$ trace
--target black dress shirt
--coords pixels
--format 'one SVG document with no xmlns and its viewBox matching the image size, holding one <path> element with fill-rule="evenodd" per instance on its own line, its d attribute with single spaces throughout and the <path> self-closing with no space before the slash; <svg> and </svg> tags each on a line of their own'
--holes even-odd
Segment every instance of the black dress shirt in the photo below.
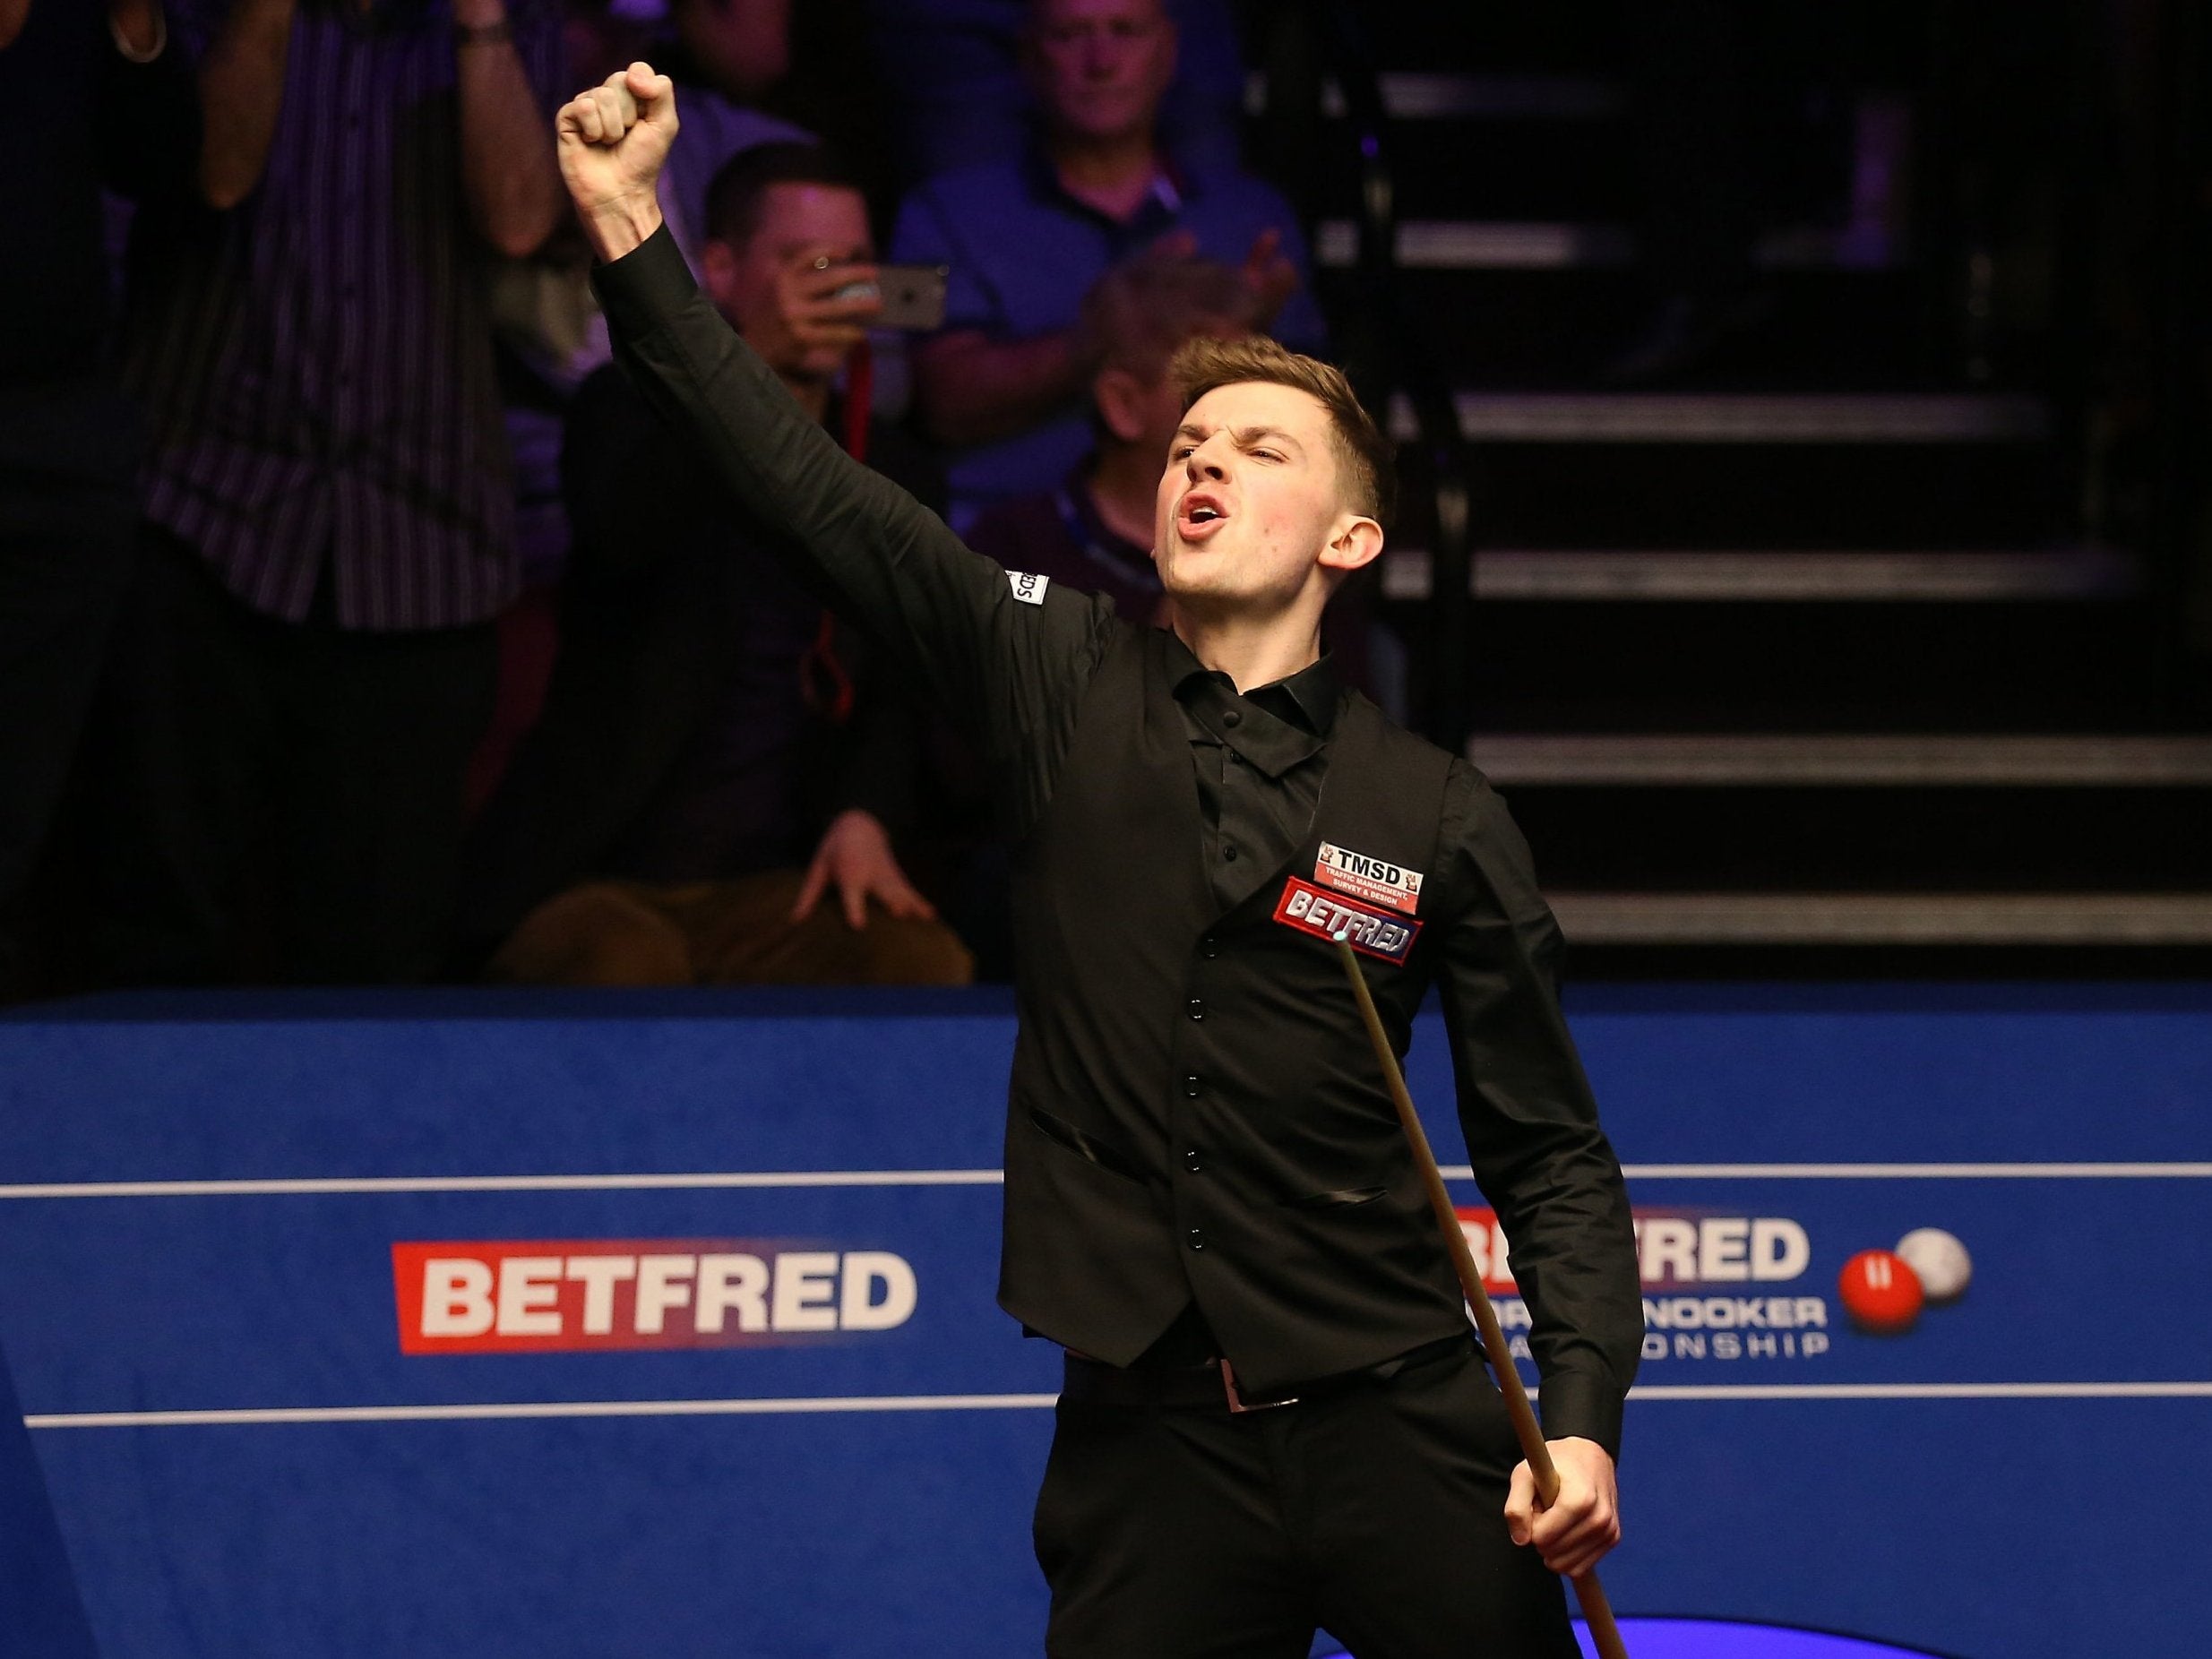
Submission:
<svg viewBox="0 0 2212 1659">
<path fill-rule="evenodd" d="M 1177 639 L 1170 649 L 1171 660 L 1188 661 L 1174 690 L 1188 726 L 1203 830 L 1201 854 L 1218 902 L 1224 909 L 1240 902 L 1295 852 L 1312 821 L 1326 768 L 1325 740 L 1334 728 L 1341 686 L 1326 657 L 1299 673 L 1240 696 L 1227 675 L 1203 668 Z"/>
</svg>

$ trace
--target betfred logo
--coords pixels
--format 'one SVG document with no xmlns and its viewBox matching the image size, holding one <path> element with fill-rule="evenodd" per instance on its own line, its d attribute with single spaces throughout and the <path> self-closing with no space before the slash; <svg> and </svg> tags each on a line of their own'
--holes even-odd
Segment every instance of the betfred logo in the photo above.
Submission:
<svg viewBox="0 0 2212 1659">
<path fill-rule="evenodd" d="M 1323 939 L 1332 940 L 1342 930 L 1354 950 L 1397 964 L 1406 963 L 1423 923 L 1399 919 L 1330 893 L 1293 876 L 1287 881 L 1274 913 L 1274 920 Z"/>
<path fill-rule="evenodd" d="M 1646 1288 L 1754 1283 L 1774 1284 L 1796 1279 L 1807 1270 L 1812 1254 L 1805 1228 L 1793 1218 L 1732 1216 L 1638 1209 L 1633 1217 L 1640 1279 Z M 1506 1235 L 1493 1209 L 1468 1206 L 1457 1211 L 1486 1289 L 1493 1294 L 1516 1294 Z"/>
<path fill-rule="evenodd" d="M 402 1242 L 391 1246 L 400 1344 L 407 1354 L 702 1348 L 788 1344 L 847 1332 L 880 1332 L 910 1319 L 917 1302 L 917 1276 L 905 1259 L 886 1251 L 838 1251 L 792 1241 L 693 1240 Z"/>
</svg>

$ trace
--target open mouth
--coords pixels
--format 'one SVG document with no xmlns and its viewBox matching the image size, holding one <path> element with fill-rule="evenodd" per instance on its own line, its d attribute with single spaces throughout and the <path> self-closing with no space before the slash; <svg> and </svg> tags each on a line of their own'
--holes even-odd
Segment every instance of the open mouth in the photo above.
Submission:
<svg viewBox="0 0 2212 1659">
<path fill-rule="evenodd" d="M 1179 533 L 1187 540 L 1202 540 L 1216 532 L 1228 517 L 1218 502 L 1209 497 L 1194 494 L 1184 498 L 1178 513 L 1177 523 Z"/>
</svg>

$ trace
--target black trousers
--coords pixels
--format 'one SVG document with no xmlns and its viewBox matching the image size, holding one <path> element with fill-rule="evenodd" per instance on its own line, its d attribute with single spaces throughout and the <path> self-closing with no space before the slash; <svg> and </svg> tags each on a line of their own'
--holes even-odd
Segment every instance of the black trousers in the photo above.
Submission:
<svg viewBox="0 0 2212 1659">
<path fill-rule="evenodd" d="M 467 764 L 487 724 L 496 685 L 496 639 L 492 626 L 372 634 L 336 627 L 326 581 L 305 625 L 259 615 L 229 594 L 188 545 L 150 528 L 116 632 L 103 707 L 99 897 L 90 929 L 93 973 L 110 984 L 196 984 L 246 978 L 304 984 L 395 984 L 428 979 L 442 961 L 455 906 Z"/>
<path fill-rule="evenodd" d="M 1053 1593 L 1046 1651 L 1054 1659 L 1304 1659 L 1317 1629 L 1325 1628 L 1364 1659 L 1579 1659 L 1562 1586 L 1532 1550 L 1511 1544 L 1502 1513 L 1519 1450 L 1502 1402 L 1471 1352 L 1407 1368 L 1390 1380 L 1364 1380 L 1296 1405 L 1234 1415 L 1221 1407 L 1132 1405 L 1063 1398 L 1034 1525 L 1035 1550 Z"/>
<path fill-rule="evenodd" d="M 12 902 L 21 896 L 56 812 L 98 680 L 108 632 L 130 567 L 137 504 L 125 484 L 20 467 L 0 457 L 0 985 L 9 984 L 16 946 L 11 942 Z"/>
</svg>

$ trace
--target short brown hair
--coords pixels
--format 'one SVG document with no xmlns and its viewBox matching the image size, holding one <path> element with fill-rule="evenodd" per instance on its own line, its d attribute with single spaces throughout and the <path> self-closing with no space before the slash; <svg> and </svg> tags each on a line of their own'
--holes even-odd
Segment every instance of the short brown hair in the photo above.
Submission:
<svg viewBox="0 0 2212 1659">
<path fill-rule="evenodd" d="M 1308 393 L 1322 405 L 1329 416 L 1337 465 L 1348 487 L 1348 504 L 1389 529 L 1394 516 L 1397 489 L 1394 450 L 1357 398 L 1346 376 L 1332 365 L 1291 351 L 1262 335 L 1229 339 L 1197 338 L 1182 346 L 1169 365 L 1186 411 L 1209 391 L 1233 384 L 1260 383 L 1282 385 Z"/>
</svg>

